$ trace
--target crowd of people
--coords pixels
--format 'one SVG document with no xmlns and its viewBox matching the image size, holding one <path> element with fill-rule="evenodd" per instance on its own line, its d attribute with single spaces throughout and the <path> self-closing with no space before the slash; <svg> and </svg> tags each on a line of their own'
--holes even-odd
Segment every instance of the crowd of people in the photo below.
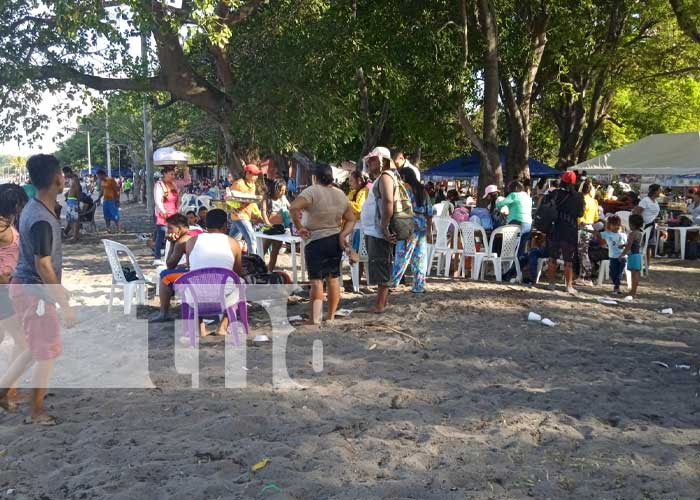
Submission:
<svg viewBox="0 0 700 500">
<path fill-rule="evenodd" d="M 344 256 L 355 262 L 361 249 L 367 252 L 366 277 L 377 297 L 368 312 L 380 314 L 388 308 L 390 293 L 410 274 L 412 293 L 426 293 L 429 246 L 433 241 L 434 218 L 443 217 L 480 226 L 488 236 L 503 224 L 520 227 L 518 259 L 524 272 L 523 283 L 535 282 L 539 259 L 547 259 L 549 288 L 554 289 L 557 269 L 563 262 L 566 291 L 574 295 L 580 287 L 591 286 L 596 264 L 607 259 L 614 293 L 621 293 L 622 276 L 629 270 L 632 301 L 637 296 L 641 270 L 652 257 L 659 238 L 670 239 L 656 228 L 661 216 L 666 224 L 698 224 L 700 215 L 700 189 L 694 189 L 684 214 L 662 212 L 660 198 L 674 196 L 654 183 L 640 200 L 635 193 L 617 193 L 576 172 L 564 172 L 559 179 L 533 183 L 528 179 L 512 179 L 504 191 L 501 186 L 487 185 L 480 194 L 470 185 L 421 182 L 421 172 L 406 159 L 403 152 L 376 146 L 363 160 L 364 168 L 352 172 L 346 182 L 338 186 L 331 165 L 317 164 L 311 171 L 312 184 L 296 193 L 288 191 L 289 182 L 281 177 L 267 179 L 259 165 L 246 164 L 241 180 L 229 179 L 222 195 L 226 208 L 202 207 L 182 213 L 181 194 L 193 182 L 185 165 L 165 165 L 154 187 L 154 263 L 161 265 L 159 311 L 151 320 L 166 322 L 176 280 L 189 271 L 221 266 L 245 277 L 247 265 L 269 252 L 268 272 L 274 275 L 282 242 L 269 241 L 257 249 L 255 229 L 272 234 L 295 234 L 304 240 L 310 288 L 310 307 L 307 324 L 320 325 L 326 302 L 326 320 L 334 320 L 341 296 L 341 262 Z M 75 318 L 61 280 L 63 240 L 78 241 L 84 205 L 101 203 L 107 230 L 121 231 L 119 200 L 128 187 L 98 170 L 93 189 L 50 154 L 30 157 L 27 168 L 31 181 L 24 186 L 0 184 L 0 333 L 14 337 L 14 347 L 10 366 L 0 380 L 0 408 L 9 411 L 15 407 L 15 383 L 29 367 L 34 366 L 29 422 L 52 426 L 56 422 L 43 405 L 53 362 L 62 351 L 57 306 L 69 327 Z M 58 195 L 65 194 L 65 229 L 61 224 Z M 216 332 L 224 336 L 229 325 L 222 319 Z M 49 291 L 37 293 L 34 287 L 47 285 Z M 516 279 L 515 266 L 504 275 Z"/>
</svg>

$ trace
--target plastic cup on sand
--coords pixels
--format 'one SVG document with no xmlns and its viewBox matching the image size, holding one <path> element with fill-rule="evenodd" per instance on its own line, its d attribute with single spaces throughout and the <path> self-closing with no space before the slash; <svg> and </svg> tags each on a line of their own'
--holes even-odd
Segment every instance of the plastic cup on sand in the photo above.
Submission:
<svg viewBox="0 0 700 500">
<path fill-rule="evenodd" d="M 528 321 L 533 321 L 538 322 L 542 320 L 542 317 L 538 314 L 534 312 L 530 312 L 528 315 Z"/>
<path fill-rule="evenodd" d="M 547 318 L 545 318 L 541 320 L 541 323 L 545 325 L 546 326 L 552 327 L 556 325 L 556 323 Z"/>
</svg>

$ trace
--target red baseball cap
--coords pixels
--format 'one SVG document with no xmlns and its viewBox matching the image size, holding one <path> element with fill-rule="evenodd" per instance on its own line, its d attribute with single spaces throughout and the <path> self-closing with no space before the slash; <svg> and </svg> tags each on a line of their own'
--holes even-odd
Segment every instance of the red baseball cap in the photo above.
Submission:
<svg viewBox="0 0 700 500">
<path fill-rule="evenodd" d="M 253 164 L 249 164 L 245 166 L 244 171 L 251 174 L 256 175 L 260 175 L 263 173 L 262 170 L 255 165 Z"/>
<path fill-rule="evenodd" d="M 575 184 L 577 179 L 575 172 L 571 171 L 567 171 L 562 175 L 561 180 L 562 183 L 571 184 Z"/>
</svg>

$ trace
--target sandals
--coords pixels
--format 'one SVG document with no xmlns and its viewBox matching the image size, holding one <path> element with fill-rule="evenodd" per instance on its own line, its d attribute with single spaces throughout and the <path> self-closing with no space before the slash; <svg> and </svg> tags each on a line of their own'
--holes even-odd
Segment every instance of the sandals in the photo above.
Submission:
<svg viewBox="0 0 700 500">
<path fill-rule="evenodd" d="M 46 414 L 47 415 L 42 415 L 35 418 L 30 416 L 26 417 L 23 422 L 26 425 L 52 426 L 55 426 L 59 423 L 56 417 Z"/>
</svg>

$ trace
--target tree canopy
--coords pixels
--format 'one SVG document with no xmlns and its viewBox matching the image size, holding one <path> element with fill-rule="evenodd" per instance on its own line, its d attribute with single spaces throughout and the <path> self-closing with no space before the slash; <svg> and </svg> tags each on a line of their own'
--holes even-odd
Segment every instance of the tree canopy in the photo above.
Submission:
<svg viewBox="0 0 700 500">
<path fill-rule="evenodd" d="M 144 95 L 152 107 L 155 144 L 180 143 L 204 161 L 220 158 L 234 170 L 246 159 L 297 149 L 326 160 L 356 159 L 376 145 L 401 146 L 427 165 L 475 149 L 482 152 L 482 180 L 502 184 L 504 178 L 527 175 L 527 156 L 533 154 L 564 167 L 586 159 L 590 154 L 655 131 L 680 131 L 699 126 L 694 119 L 700 70 L 697 2 L 686 0 L 582 0 L 504 0 L 497 3 L 486 0 L 200 0 L 183 1 L 183 9 L 170 9 L 157 0 L 98 1 L 4 0 L 0 16 L 0 136 L 2 140 L 39 137 L 46 119 L 37 109 L 42 97 L 61 91 L 68 97 L 56 102 L 56 113 L 73 120 L 88 92 L 108 94 L 113 142 L 128 146 L 132 163 L 143 159 L 140 111 Z M 97 156 L 105 111 L 99 101 L 60 150 L 74 162 L 84 161 L 86 126 L 94 130 Z M 140 56 L 139 35 L 151 40 L 148 65 Z M 507 165 L 501 165 L 497 145 L 509 145 Z"/>
</svg>

